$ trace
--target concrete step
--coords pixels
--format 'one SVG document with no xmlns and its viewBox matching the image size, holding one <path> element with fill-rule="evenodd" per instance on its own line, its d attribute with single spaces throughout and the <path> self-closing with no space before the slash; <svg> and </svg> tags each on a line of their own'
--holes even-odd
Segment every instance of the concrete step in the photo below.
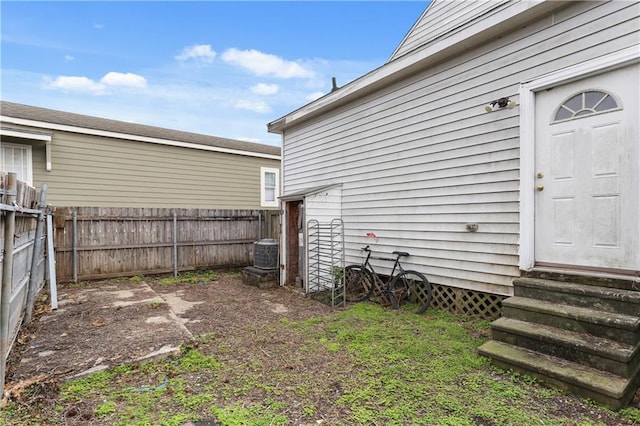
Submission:
<svg viewBox="0 0 640 426">
<path fill-rule="evenodd" d="M 554 303 L 547 301 L 515 296 L 503 300 L 503 317 L 534 323 L 543 324 L 576 332 L 585 332 L 600 337 L 634 346 L 640 341 L 640 317 L 596 310 L 587 308 Z"/>
<path fill-rule="evenodd" d="M 640 380 L 640 371 L 634 374 L 632 379 L 622 377 L 584 366 L 559 358 L 539 353 L 531 350 L 492 340 L 487 342 L 477 349 L 481 355 L 491 358 L 494 364 L 506 370 L 512 370 L 532 376 L 561 389 L 571 392 L 579 396 L 593 400 L 617 410 L 626 407 L 633 397 Z"/>
<path fill-rule="evenodd" d="M 629 290 L 640 291 L 640 277 L 629 275 L 623 275 L 604 272 L 572 270 L 564 270 L 560 268 L 551 268 L 537 267 L 532 270 L 525 273 L 526 277 L 588 285 Z"/>
<path fill-rule="evenodd" d="M 535 278 L 524 277 L 513 280 L 514 290 L 514 295 L 518 296 L 555 302 L 630 315 L 638 315 L 640 311 L 640 291 L 628 290 L 577 283 L 557 281 Z"/>
<path fill-rule="evenodd" d="M 633 345 L 625 344 L 585 333 L 580 333 L 541 324 L 536 324 L 509 318 L 503 317 L 491 323 L 492 338 L 498 341 L 525 348 L 564 359 L 624 377 L 629 377 L 637 371 L 640 366 L 640 343 Z"/>
</svg>

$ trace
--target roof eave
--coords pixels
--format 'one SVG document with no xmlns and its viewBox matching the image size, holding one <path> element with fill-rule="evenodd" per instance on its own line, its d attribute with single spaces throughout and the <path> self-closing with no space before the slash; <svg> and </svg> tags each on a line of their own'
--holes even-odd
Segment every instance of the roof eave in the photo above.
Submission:
<svg viewBox="0 0 640 426">
<path fill-rule="evenodd" d="M 406 54 L 345 85 L 339 89 L 280 118 L 268 124 L 268 132 L 282 134 L 288 128 L 318 116 L 327 111 L 335 108 L 371 93 L 380 88 L 396 82 L 429 65 L 445 59 L 462 51 L 470 48 L 520 25 L 526 20 L 535 18 L 565 6 L 571 2 L 540 0 L 533 0 L 518 3 L 512 8 L 492 16 L 466 31 L 457 34 L 441 41 Z"/>
<path fill-rule="evenodd" d="M 75 126 L 58 124 L 35 120 L 18 118 L 4 115 L 0 115 L 0 122 L 43 129 L 53 130 L 84 134 L 95 136 L 107 137 L 173 146 L 239 155 L 276 160 L 281 161 L 281 156 L 277 155 L 233 149 L 193 143 L 150 137 L 109 131 L 86 128 Z"/>
</svg>

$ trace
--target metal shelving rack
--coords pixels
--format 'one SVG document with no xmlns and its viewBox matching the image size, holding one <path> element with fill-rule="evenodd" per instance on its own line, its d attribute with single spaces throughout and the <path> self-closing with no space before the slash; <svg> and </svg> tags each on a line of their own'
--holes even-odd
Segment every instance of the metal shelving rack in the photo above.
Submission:
<svg viewBox="0 0 640 426">
<path fill-rule="evenodd" d="M 317 220 L 313 219 L 307 222 L 308 262 L 308 276 L 306 293 L 313 296 L 330 295 L 331 306 L 345 305 L 346 303 L 343 281 L 344 273 L 344 227 L 342 219 L 334 219 L 326 223 L 322 223 Z"/>
</svg>

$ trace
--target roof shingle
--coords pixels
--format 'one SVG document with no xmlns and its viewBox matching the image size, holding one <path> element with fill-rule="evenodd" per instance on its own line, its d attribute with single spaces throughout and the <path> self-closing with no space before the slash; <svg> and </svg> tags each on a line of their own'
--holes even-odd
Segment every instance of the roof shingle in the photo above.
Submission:
<svg viewBox="0 0 640 426">
<path fill-rule="evenodd" d="M 79 133 L 84 129 L 90 129 L 144 137 L 154 138 L 209 146 L 227 149 L 280 156 L 281 152 L 279 147 L 194 133 L 132 123 L 49 109 L 4 101 L 0 101 L 0 112 L 2 116 L 68 126 L 77 127 Z"/>
</svg>

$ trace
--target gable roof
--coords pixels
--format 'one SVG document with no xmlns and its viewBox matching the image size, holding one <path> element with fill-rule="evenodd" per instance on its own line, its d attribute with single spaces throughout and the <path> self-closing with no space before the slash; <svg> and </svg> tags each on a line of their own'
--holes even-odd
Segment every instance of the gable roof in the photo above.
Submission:
<svg viewBox="0 0 640 426">
<path fill-rule="evenodd" d="M 452 57 L 529 22 L 534 19 L 571 4 L 564 1 L 542 0 L 520 0 L 480 1 L 483 7 L 466 10 L 478 2 L 466 1 L 434 0 L 413 27 L 387 63 L 365 75 L 282 117 L 267 124 L 269 132 L 282 134 L 284 130 L 305 121 L 358 99 L 403 79 L 438 62 Z M 446 25 L 433 30 L 428 30 L 430 25 L 436 25 L 439 20 L 436 14 L 440 7 L 451 16 Z M 463 3 L 464 9 L 455 9 L 457 3 Z M 458 17 L 458 13 L 465 11 L 462 16 Z"/>
<path fill-rule="evenodd" d="M 470 27 L 477 21 L 482 20 L 508 6 L 509 0 L 477 0 L 473 1 L 445 0 L 432 0 L 430 4 L 410 30 L 391 56 L 389 62 L 416 49 L 452 36 Z"/>
<path fill-rule="evenodd" d="M 279 160 L 281 151 L 279 147 L 224 138 L 120 121 L 60 111 L 4 101 L 0 101 L 0 122 L 13 124 L 31 126 L 43 129 L 58 130 L 109 137 L 114 137 L 136 141 L 164 144 L 199 149 L 275 159 Z"/>
</svg>

